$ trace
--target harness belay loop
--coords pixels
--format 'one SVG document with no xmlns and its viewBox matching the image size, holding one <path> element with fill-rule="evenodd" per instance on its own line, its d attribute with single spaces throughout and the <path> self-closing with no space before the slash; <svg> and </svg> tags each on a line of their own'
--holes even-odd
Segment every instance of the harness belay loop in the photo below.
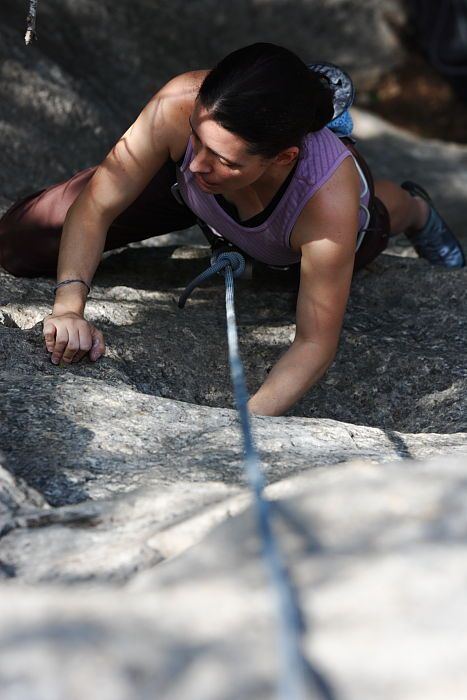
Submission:
<svg viewBox="0 0 467 700">
<path fill-rule="evenodd" d="M 246 265 L 245 259 L 243 255 L 236 251 L 232 251 L 228 252 L 220 250 L 214 252 L 211 258 L 211 266 L 200 274 L 193 280 L 189 283 L 180 297 L 178 303 L 179 308 L 184 308 L 187 300 L 195 288 L 211 277 L 218 273 L 225 276 L 225 268 L 230 265 L 233 277 L 239 277 L 244 273 Z"/>
<path fill-rule="evenodd" d="M 211 265 L 219 263 L 222 263 L 222 267 L 219 271 L 219 273 L 225 276 L 225 267 L 230 264 L 234 278 L 241 277 L 245 270 L 246 264 L 244 256 L 240 253 L 236 251 L 226 251 L 220 250 L 218 251 L 214 251 L 211 257 Z"/>
</svg>

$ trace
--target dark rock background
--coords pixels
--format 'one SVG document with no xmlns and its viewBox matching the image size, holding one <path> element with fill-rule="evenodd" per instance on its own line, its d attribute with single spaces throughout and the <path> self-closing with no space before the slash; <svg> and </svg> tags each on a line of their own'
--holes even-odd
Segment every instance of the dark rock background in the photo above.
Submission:
<svg viewBox="0 0 467 700">
<path fill-rule="evenodd" d="M 403 23 L 405 11 L 401 2 L 378 2 L 372 0 L 361 3 L 313 1 L 263 0 L 211 0 L 162 2 L 158 0 L 110 1 L 40 0 L 37 25 L 38 40 L 29 47 L 23 45 L 26 5 L 13 0 L 3 0 L 0 9 L 0 136 L 3 146 L 3 171 L 0 175 L 0 194 L 7 201 L 77 170 L 100 161 L 119 135 L 124 131 L 157 88 L 176 73 L 212 65 L 230 50 L 257 40 L 275 41 L 296 50 L 308 60 L 333 60 L 350 69 L 358 85 L 372 84 L 381 73 L 401 60 L 404 51 L 393 27 Z"/>
<path fill-rule="evenodd" d="M 216 280 L 197 290 L 183 312 L 175 302 L 186 283 L 208 264 L 208 251 L 200 234 L 192 230 L 133 246 L 106 257 L 96 276 L 87 314 L 107 334 L 107 356 L 95 365 L 85 361 L 66 370 L 52 366 L 42 344 L 41 320 L 51 307 L 53 280 L 20 280 L 0 270 L 0 606 L 0 694 L 3 700 L 39 700 L 43 698 L 220 700 L 272 697 L 277 661 L 273 604 L 264 575 L 242 464 L 242 447 L 228 379 L 222 280 Z M 280 529 L 282 545 L 294 574 L 308 620 L 307 653 L 317 658 L 340 698 L 406 700 L 459 698 L 465 696 L 465 502 L 467 297 L 465 270 L 450 272 L 428 266 L 402 240 L 354 280 L 337 359 L 321 382 L 284 419 L 255 418 L 254 430 L 269 485 L 267 492 L 294 516 Z M 370 92 L 388 70 L 407 61 L 404 2 L 257 0 L 186 2 L 38 2 L 38 40 L 28 49 L 23 44 L 26 6 L 10 0 L 0 6 L 0 211 L 17 197 L 99 161 L 159 85 L 178 71 L 207 66 L 238 45 L 261 39 L 286 44 L 306 58 L 332 60 L 350 70 L 361 93 Z M 466 243 L 467 146 L 413 136 L 366 112 L 355 110 L 356 136 L 376 175 L 421 181 Z M 250 391 L 255 390 L 294 332 L 294 294 L 278 279 L 238 283 L 237 308 L 241 347 Z"/>
</svg>

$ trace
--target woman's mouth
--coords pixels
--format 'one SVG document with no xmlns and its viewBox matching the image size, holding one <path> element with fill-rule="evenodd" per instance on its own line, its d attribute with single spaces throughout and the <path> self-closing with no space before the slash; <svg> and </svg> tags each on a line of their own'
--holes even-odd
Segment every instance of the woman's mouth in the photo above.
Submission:
<svg viewBox="0 0 467 700">
<path fill-rule="evenodd" d="M 195 174 L 195 178 L 197 183 L 201 188 L 210 189 L 215 188 L 216 185 L 208 182 L 199 174 Z"/>
</svg>

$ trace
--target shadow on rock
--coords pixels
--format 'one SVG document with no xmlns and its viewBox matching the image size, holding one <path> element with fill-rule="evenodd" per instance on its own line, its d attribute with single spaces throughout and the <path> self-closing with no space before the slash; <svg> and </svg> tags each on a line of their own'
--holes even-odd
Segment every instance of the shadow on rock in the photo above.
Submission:
<svg viewBox="0 0 467 700">
<path fill-rule="evenodd" d="M 322 381 L 290 411 L 290 415 L 325 418 L 381 428 L 388 431 L 453 433 L 466 431 L 467 368 L 463 349 L 467 340 L 467 297 L 464 284 L 465 270 L 450 273 L 415 259 L 384 256 L 369 269 L 355 277 L 342 332 L 340 347 L 334 363 Z M 176 307 L 180 289 L 208 263 L 206 258 L 193 260 L 172 258 L 158 263 L 160 253 L 146 255 L 146 249 L 125 252 L 106 262 L 97 281 L 105 288 L 117 279 L 125 285 L 138 277 L 137 291 L 124 289 L 116 295 L 120 309 L 133 307 L 130 320 L 109 329 L 109 358 L 134 388 L 145 393 L 215 407 L 233 407 L 228 367 L 225 322 L 224 285 L 220 277 L 195 291 L 183 312 Z M 236 302 L 241 351 L 250 392 L 254 392 L 294 337 L 294 291 L 274 281 L 262 286 L 248 281 L 240 281 L 236 286 Z M 111 299 L 113 290 L 106 288 L 105 297 Z M 127 279 L 129 260 L 133 265 Z"/>
</svg>

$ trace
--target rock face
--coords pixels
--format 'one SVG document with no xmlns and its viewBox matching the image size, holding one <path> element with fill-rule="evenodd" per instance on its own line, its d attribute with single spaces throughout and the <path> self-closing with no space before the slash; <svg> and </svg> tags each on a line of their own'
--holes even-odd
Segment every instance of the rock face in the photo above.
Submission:
<svg viewBox="0 0 467 700">
<path fill-rule="evenodd" d="M 222 278 L 197 290 L 183 312 L 176 307 L 181 289 L 208 263 L 208 251 L 198 231 L 151 240 L 107 256 L 97 273 L 89 305 L 89 317 L 107 334 L 108 354 L 95 365 L 85 361 L 66 370 L 52 366 L 43 347 L 40 321 L 51 307 L 52 280 L 20 280 L 0 270 L 0 688 L 2 700 L 40 700 L 53 697 L 83 700 L 225 700 L 273 697 L 278 665 L 274 601 L 261 559 L 257 530 L 243 471 L 241 440 L 228 379 Z M 402 241 L 355 278 L 336 360 L 324 379 L 286 418 L 255 418 L 253 427 L 275 507 L 277 532 L 302 602 L 307 625 L 306 652 L 332 688 L 332 697 L 353 700 L 460 700 L 466 694 L 465 643 L 466 512 L 464 490 L 467 442 L 466 270 L 449 273 L 426 265 Z M 289 44 L 304 54 L 312 8 L 317 32 L 327 12 L 338 35 L 335 46 L 340 63 L 352 24 L 334 21 L 350 9 L 349 3 L 287 3 L 265 2 L 181 4 L 127 3 L 49 3 L 39 6 L 40 41 L 29 54 L 19 47 L 23 16 L 16 4 L 6 1 L 0 10 L 4 54 L 0 130 L 4 157 L 0 183 L 3 208 L 20 194 L 99 159 L 158 81 L 177 71 L 211 61 L 237 43 L 236 27 L 245 27 L 244 42 L 262 37 Z M 359 145 L 378 175 L 417 180 L 426 186 L 465 243 L 467 147 L 418 140 L 358 110 L 354 115 Z M 236 289 L 241 351 L 251 392 L 286 347 L 294 330 L 294 294 L 279 278 L 238 282 Z M 386 4 L 369 2 L 351 8 L 373 43 L 376 68 L 389 51 L 378 33 Z M 331 59 L 329 37 L 315 33 L 312 54 Z M 298 29 L 293 38 L 282 21 L 287 10 Z M 192 36 L 193 42 L 180 47 L 177 36 Z M 117 41 L 111 42 L 106 22 L 110 19 Z M 349 66 L 357 55 L 351 44 Z"/>
<path fill-rule="evenodd" d="M 181 248 L 164 261 L 164 248 L 138 247 L 107 258 L 96 278 L 88 315 L 106 332 L 109 346 L 106 357 L 96 364 L 84 362 L 65 370 L 52 366 L 43 347 L 40 320 L 47 313 L 53 283 L 46 280 L 20 280 L 2 274 L 4 329 L 0 337 L 4 359 L 1 373 L 3 404 L 7 418 L 0 427 L 1 443 L 8 465 L 56 506 L 102 496 L 141 485 L 141 480 L 211 480 L 237 484 L 242 477 L 238 468 L 241 452 L 227 369 L 223 289 L 222 278 L 196 291 L 183 312 L 175 304 L 182 287 L 207 264 L 206 247 Z M 321 383 L 293 411 L 284 435 L 283 420 L 258 419 L 256 431 L 273 480 L 312 464 L 339 462 L 363 454 L 373 459 L 423 456 L 465 445 L 466 372 L 463 362 L 466 311 L 465 270 L 448 274 L 414 259 L 387 256 L 356 278 L 336 362 Z M 294 330 L 293 293 L 281 287 L 247 282 L 237 286 L 239 331 L 249 386 L 254 390 L 262 381 L 268 368 L 284 351 Z M 351 429 L 334 421 L 365 426 Z"/>
<path fill-rule="evenodd" d="M 184 533 L 198 529 L 200 511 L 208 502 L 192 488 L 189 495 L 181 484 L 172 494 L 200 504 L 200 509 L 171 523 L 159 516 L 169 505 L 170 492 L 147 488 L 131 499 L 127 495 L 82 511 L 82 520 L 61 509 L 62 520 L 38 519 L 26 529 L 17 516 L 18 527 L 5 538 L 25 554 L 50 542 L 68 544 L 60 563 L 52 555 L 48 579 L 39 586 L 18 585 L 13 577 L 2 585 L 0 600 L 0 679 L 3 697 L 10 700 L 50 697 L 106 700 L 161 697 L 171 700 L 268 699 L 275 696 L 277 681 L 277 632 L 273 596 L 265 578 L 252 508 L 232 517 L 209 533 L 199 545 L 155 567 L 165 540 L 183 541 Z M 466 458 L 436 460 L 430 463 L 400 462 L 382 467 L 354 462 L 330 468 L 318 468 L 270 487 L 270 495 L 280 507 L 275 526 L 307 618 L 306 653 L 333 691 L 329 697 L 368 700 L 464 698 L 467 685 L 465 628 L 467 621 L 465 589 L 467 516 L 464 494 Z M 90 582 L 75 583 L 80 560 L 99 574 L 107 567 L 133 566 L 131 580 L 122 586 L 110 579 L 105 586 Z M 137 559 L 142 560 L 145 543 L 146 570 L 138 572 Z M 217 499 L 228 498 L 230 494 L 218 492 Z M 100 522 L 92 521 L 100 509 Z"/>
</svg>

